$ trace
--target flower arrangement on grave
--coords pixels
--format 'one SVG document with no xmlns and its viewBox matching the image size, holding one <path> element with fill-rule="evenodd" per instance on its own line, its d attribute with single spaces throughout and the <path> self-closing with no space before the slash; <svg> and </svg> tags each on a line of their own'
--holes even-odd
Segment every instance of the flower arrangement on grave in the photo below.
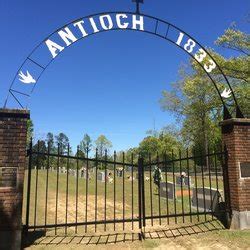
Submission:
<svg viewBox="0 0 250 250">
<path fill-rule="evenodd" d="M 154 169 L 153 173 L 153 177 L 154 183 L 159 189 L 160 185 L 162 178 L 162 173 L 160 168 L 156 166 Z"/>
</svg>

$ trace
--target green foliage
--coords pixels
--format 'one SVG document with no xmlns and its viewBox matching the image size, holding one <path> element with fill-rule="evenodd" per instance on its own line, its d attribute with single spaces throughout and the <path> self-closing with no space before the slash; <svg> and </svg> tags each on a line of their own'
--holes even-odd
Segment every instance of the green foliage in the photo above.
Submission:
<svg viewBox="0 0 250 250">
<path fill-rule="evenodd" d="M 233 88 L 237 98 L 239 102 L 239 105 L 243 113 L 246 117 L 250 117 L 250 66 L 249 68 L 250 62 L 250 35 L 239 30 L 237 30 L 235 25 L 233 25 L 228 29 L 227 29 L 223 35 L 217 39 L 216 44 L 224 48 L 232 50 L 238 52 L 238 55 L 227 59 L 222 56 L 217 55 L 217 59 L 222 68 L 223 72 L 227 75 Z"/>
<path fill-rule="evenodd" d="M 201 67 L 192 59 L 187 65 L 181 66 L 179 73 L 179 78 L 176 82 L 172 83 L 172 91 L 163 91 L 161 101 L 160 99 L 161 106 L 164 111 L 168 111 L 175 115 L 176 121 L 182 125 L 181 132 L 181 136 L 185 146 L 191 146 L 195 148 L 200 152 L 207 153 L 209 148 L 213 148 L 220 144 L 221 139 L 219 123 L 222 119 L 222 106 L 214 87 L 211 81 Z M 217 44 L 226 48 L 236 50 L 241 54 L 232 58 L 227 59 L 211 50 L 210 52 L 219 64 L 224 72 L 227 76 L 236 94 L 242 110 L 245 116 L 250 109 L 250 104 L 249 67 L 250 63 L 249 58 L 249 50 L 250 48 L 249 35 L 230 27 L 217 41 Z M 213 73 L 221 92 L 225 88 L 221 81 L 221 73 L 216 69 Z"/>
<path fill-rule="evenodd" d="M 78 151 L 78 155 L 77 152 L 75 156 L 77 156 L 81 158 L 85 158 L 85 152 L 83 152 L 83 151 L 79 149 Z"/>
<path fill-rule="evenodd" d="M 31 139 L 33 136 L 34 130 L 34 126 L 32 120 L 28 120 L 27 123 L 27 145 L 30 143 Z"/>
<path fill-rule="evenodd" d="M 53 133 L 49 132 L 48 134 L 47 132 L 46 141 L 49 146 L 50 144 L 50 149 L 54 149 L 54 145 L 55 147 L 54 142 L 54 137 Z"/>
<path fill-rule="evenodd" d="M 85 134 L 81 142 L 80 143 L 80 149 L 85 155 L 89 155 L 87 154 L 91 151 L 93 144 L 92 146 L 92 141 L 89 135 L 87 134 Z"/>
<path fill-rule="evenodd" d="M 112 149 L 112 145 L 111 141 L 108 140 L 104 135 L 100 135 L 95 142 L 96 146 L 96 148 L 98 151 L 98 153 L 101 158 L 105 155 L 105 151 L 107 151 L 108 152 L 111 147 Z"/>
<path fill-rule="evenodd" d="M 232 49 L 239 52 L 240 53 L 242 53 L 248 56 L 250 55 L 250 35 L 245 33 L 241 31 L 236 29 L 236 25 L 232 23 L 231 27 L 226 30 L 225 31 L 223 35 L 217 39 L 216 44 L 223 47 L 228 49 Z"/>
<path fill-rule="evenodd" d="M 37 169 L 41 169 L 41 168 L 46 166 L 46 156 L 43 154 L 39 155 L 37 154 L 33 154 L 32 157 L 32 165 L 33 169 L 35 166 Z M 32 150 L 35 152 L 46 153 L 47 151 L 46 142 L 44 140 L 40 140 L 34 145 L 33 146 Z"/>
<path fill-rule="evenodd" d="M 157 151 L 159 150 L 160 146 L 160 142 L 158 138 L 151 136 L 147 136 L 149 137 L 144 138 L 142 142 L 140 142 L 138 150 L 142 157 L 147 158 L 148 154 L 155 156 Z"/>
<path fill-rule="evenodd" d="M 68 147 L 69 143 L 69 138 L 63 133 L 59 133 L 56 137 L 55 135 L 56 143 L 57 145 L 58 143 L 59 147 L 60 154 L 62 154 L 66 152 L 67 152 Z"/>
</svg>

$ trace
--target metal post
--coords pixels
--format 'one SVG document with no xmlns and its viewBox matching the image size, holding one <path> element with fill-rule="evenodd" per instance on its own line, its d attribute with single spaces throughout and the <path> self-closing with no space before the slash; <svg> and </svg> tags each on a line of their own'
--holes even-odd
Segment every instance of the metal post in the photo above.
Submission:
<svg viewBox="0 0 250 250">
<path fill-rule="evenodd" d="M 140 14 L 140 6 L 138 1 L 136 4 L 136 13 L 139 14 Z"/>
<path fill-rule="evenodd" d="M 140 14 L 140 4 L 141 4 L 145 1 L 143 0 L 133 0 L 131 1 L 136 3 L 136 14 Z"/>
<path fill-rule="evenodd" d="M 27 191 L 27 196 L 26 213 L 26 221 L 25 230 L 26 236 L 28 232 L 29 220 L 29 214 L 30 210 L 29 212 L 30 204 L 30 197 L 31 181 L 31 177 L 32 161 L 32 138 L 29 146 L 28 154 L 29 158 L 28 172 L 28 176 Z"/>
<path fill-rule="evenodd" d="M 144 185 L 144 181 L 143 164 L 143 158 L 139 157 L 138 162 L 138 196 L 139 220 L 139 230 L 140 228 L 139 238 L 140 240 L 144 239 L 144 234 L 142 230 L 142 227 L 145 227 L 145 200 Z"/>
<path fill-rule="evenodd" d="M 145 229 L 146 224 L 145 215 L 145 194 L 144 179 L 145 181 L 144 172 L 144 161 L 142 157 L 141 159 L 141 163 L 140 163 L 142 167 L 142 185 L 141 189 L 142 195 L 142 212 L 143 226 Z"/>
<path fill-rule="evenodd" d="M 228 166 L 228 153 L 226 147 L 224 147 L 224 151 L 222 154 L 222 161 L 223 179 L 224 185 L 225 203 L 225 209 L 226 219 L 226 223 L 225 227 L 229 230 L 231 222 L 232 214 L 230 200 L 230 188 L 229 183 Z"/>
</svg>

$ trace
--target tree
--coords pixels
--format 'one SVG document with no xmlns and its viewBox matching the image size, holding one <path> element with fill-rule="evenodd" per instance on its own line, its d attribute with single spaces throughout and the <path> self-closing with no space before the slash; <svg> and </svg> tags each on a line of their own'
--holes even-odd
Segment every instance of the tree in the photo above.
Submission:
<svg viewBox="0 0 250 250">
<path fill-rule="evenodd" d="M 82 150 L 80 146 L 79 147 L 78 145 L 77 150 L 75 154 L 75 157 L 85 158 L 86 156 L 85 152 Z"/>
<path fill-rule="evenodd" d="M 148 159 L 148 156 L 151 155 L 151 159 L 155 160 L 157 156 L 162 157 L 166 157 L 164 156 L 170 157 L 172 156 L 172 152 L 173 150 L 175 154 L 178 150 L 183 148 L 182 143 L 179 136 L 177 131 L 170 127 L 166 127 L 159 131 L 153 131 L 153 135 L 145 137 L 140 143 L 137 151 L 141 154 L 140 155 L 146 159 Z M 150 133 L 149 131 L 148 134 Z"/>
<path fill-rule="evenodd" d="M 53 133 L 49 132 L 48 134 L 47 132 L 46 139 L 47 145 L 49 145 L 49 149 L 51 153 L 55 153 L 56 151 L 56 149 L 54 141 L 54 137 Z"/>
<path fill-rule="evenodd" d="M 40 140 L 32 147 L 33 152 L 37 152 L 33 154 L 32 155 L 32 167 L 36 166 L 36 168 L 41 169 L 41 167 L 46 167 L 46 158 L 47 158 L 45 154 L 47 151 L 46 142 L 44 140 Z M 37 153 L 44 153 L 38 155 Z"/>
<path fill-rule="evenodd" d="M 172 84 L 172 91 L 163 91 L 163 97 L 161 100 L 161 106 L 164 111 L 169 111 L 174 114 L 178 123 L 182 124 L 181 132 L 184 144 L 188 147 L 190 146 L 199 148 L 201 152 L 207 154 L 209 150 L 209 147 L 213 147 L 220 139 L 220 135 L 216 132 L 219 128 L 216 126 L 222 118 L 222 109 L 220 101 L 216 92 L 211 82 L 201 69 L 191 60 L 188 69 L 183 67 L 180 69 L 180 80 Z M 206 167 L 209 164 L 207 156 L 206 161 Z"/>
<path fill-rule="evenodd" d="M 247 56 L 250 56 L 250 35 L 245 33 L 241 31 L 236 29 L 236 24 L 234 23 L 226 30 L 225 31 L 223 35 L 217 39 L 216 44 L 225 48 L 234 50 L 238 52 Z"/>
<path fill-rule="evenodd" d="M 221 142 L 220 129 L 218 124 L 222 119 L 222 106 L 218 94 L 215 90 L 212 83 L 203 70 L 192 58 L 187 65 L 181 67 L 179 73 L 179 80 L 172 84 L 172 91 L 163 91 L 163 96 L 161 100 L 162 110 L 169 111 L 175 115 L 176 119 L 182 126 L 181 130 L 182 136 L 186 145 L 195 147 L 198 150 L 207 154 L 210 147 L 214 147 Z M 248 97 L 250 89 L 245 85 L 249 84 L 249 58 L 248 54 L 249 48 L 249 36 L 239 31 L 227 30 L 223 36 L 217 40 L 217 44 L 229 48 L 236 49 L 244 54 L 238 57 L 227 59 L 211 50 L 210 52 L 222 68 L 224 72 L 227 76 L 236 93 L 238 93 L 238 99 L 242 109 L 250 110 Z M 221 91 L 223 90 L 224 86 L 221 81 L 221 72 L 215 70 L 213 74 Z M 206 159 L 206 165 L 210 164 L 207 157 Z"/>
<path fill-rule="evenodd" d="M 108 152 L 111 147 L 112 149 L 112 144 L 104 135 L 100 135 L 95 142 L 97 150 L 98 150 L 98 153 L 101 158 L 102 158 L 105 154 L 106 149 Z"/>
<path fill-rule="evenodd" d="M 178 151 L 183 149 L 184 147 L 180 137 L 180 132 L 173 128 L 169 126 L 165 127 L 164 127 L 159 134 L 160 153 L 166 155 L 166 157 L 171 158 L 172 158 L 172 151 L 174 155 L 175 156 L 178 152 Z"/>
<path fill-rule="evenodd" d="M 132 148 L 130 148 L 126 151 L 125 156 L 125 161 L 128 163 L 132 163 L 132 159 L 134 164 L 135 163 L 138 161 L 138 148 L 136 147 Z"/>
<path fill-rule="evenodd" d="M 160 143 L 158 138 L 153 136 L 148 136 L 142 140 L 139 145 L 138 150 L 140 155 L 144 158 L 148 159 L 148 157 L 150 154 L 152 158 L 155 158 L 157 153 L 160 149 Z"/>
<path fill-rule="evenodd" d="M 239 101 L 239 105 L 243 113 L 246 117 L 250 117 L 250 66 L 249 68 L 250 62 L 250 35 L 241 31 L 237 29 L 235 24 L 234 24 L 226 30 L 222 36 L 217 39 L 216 44 L 224 48 L 238 52 L 238 55 L 227 59 L 222 56 L 217 55 L 217 59 L 222 68 L 223 72 L 227 75 L 233 88 L 237 98 Z"/>
<path fill-rule="evenodd" d="M 61 155 L 62 154 L 66 152 L 67 152 L 68 147 L 69 143 L 69 138 L 63 133 L 59 133 L 59 135 L 55 136 L 56 142 L 59 146 L 60 150 Z"/>
<path fill-rule="evenodd" d="M 34 126 L 32 120 L 28 120 L 27 123 L 27 145 L 30 143 L 31 139 L 33 136 L 34 130 Z"/>
<path fill-rule="evenodd" d="M 48 134 L 47 132 L 46 141 L 49 145 L 50 143 L 50 147 L 53 147 L 54 145 L 54 137 L 53 133 L 49 132 Z"/>
<path fill-rule="evenodd" d="M 93 144 L 92 146 L 92 141 L 89 135 L 87 134 L 85 134 L 82 141 L 80 143 L 80 147 L 81 153 L 82 151 L 85 155 L 89 155 L 87 154 L 91 151 Z"/>
</svg>

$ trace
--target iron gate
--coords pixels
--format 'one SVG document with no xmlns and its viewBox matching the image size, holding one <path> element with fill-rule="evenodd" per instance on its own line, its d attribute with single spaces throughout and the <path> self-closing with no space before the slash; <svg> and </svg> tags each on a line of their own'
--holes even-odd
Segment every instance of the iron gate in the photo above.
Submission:
<svg viewBox="0 0 250 250">
<path fill-rule="evenodd" d="M 78 148 L 76 155 L 72 155 L 69 144 L 66 149 L 58 145 L 57 149 L 51 147 L 43 142 L 39 142 L 35 145 L 30 144 L 28 151 L 29 164 L 26 171 L 23 214 L 25 231 L 34 230 L 44 230 L 48 234 L 78 234 L 103 231 L 137 231 L 143 239 L 143 229 L 158 226 L 166 226 L 179 223 L 192 223 L 219 218 L 225 226 L 230 216 L 230 207 L 228 194 L 227 157 L 225 150 L 214 151 L 204 154 L 193 151 L 186 150 L 184 155 L 180 150 L 177 154 L 173 151 L 167 153 L 162 156 L 156 155 L 156 159 L 152 160 L 150 155 L 146 156 L 127 155 L 114 152 L 113 156 L 108 155 L 107 151 L 103 152 L 96 151 L 94 156 L 90 158 L 88 150 L 85 156 Z"/>
</svg>

